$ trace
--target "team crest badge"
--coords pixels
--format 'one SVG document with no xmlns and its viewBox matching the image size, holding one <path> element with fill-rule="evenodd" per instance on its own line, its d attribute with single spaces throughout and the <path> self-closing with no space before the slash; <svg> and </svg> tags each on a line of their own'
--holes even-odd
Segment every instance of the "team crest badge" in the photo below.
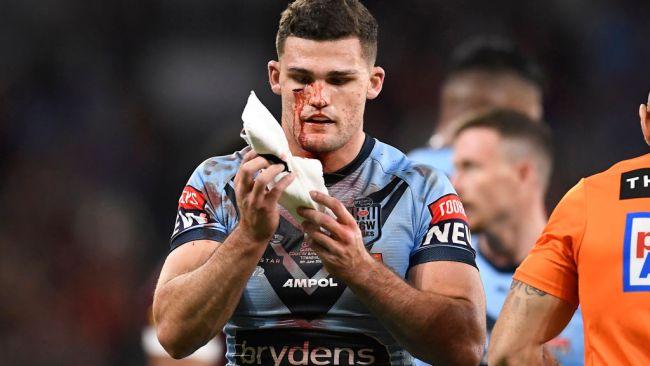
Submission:
<svg viewBox="0 0 650 366">
<path fill-rule="evenodd" d="M 355 219 L 361 231 L 365 246 L 368 248 L 381 237 L 381 207 L 380 203 L 375 203 L 371 198 L 367 198 L 354 199 L 353 206 L 347 208 Z"/>
<path fill-rule="evenodd" d="M 623 263 L 624 292 L 639 291 L 650 291 L 650 212 L 637 212 L 627 214 L 624 244 Z"/>
</svg>

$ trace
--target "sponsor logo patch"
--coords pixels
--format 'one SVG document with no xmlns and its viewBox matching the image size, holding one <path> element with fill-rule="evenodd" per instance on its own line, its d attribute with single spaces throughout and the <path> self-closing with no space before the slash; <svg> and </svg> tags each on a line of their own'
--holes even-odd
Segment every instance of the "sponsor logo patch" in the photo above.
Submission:
<svg viewBox="0 0 650 366">
<path fill-rule="evenodd" d="M 620 195 L 619 199 L 650 198 L 650 168 L 645 168 L 623 173 L 621 176 Z"/>
<path fill-rule="evenodd" d="M 462 203 L 456 194 L 448 194 L 431 203 L 428 207 L 432 218 L 429 227 L 429 229 L 422 242 L 422 246 L 435 245 L 450 245 L 470 247 L 470 240 L 471 236 L 467 219 Z"/>
<path fill-rule="evenodd" d="M 186 210 L 203 210 L 206 202 L 206 200 L 202 193 L 193 187 L 188 185 L 184 188 L 179 200 L 179 208 L 182 208 Z"/>
<path fill-rule="evenodd" d="M 650 212 L 637 212 L 627 214 L 625 233 L 623 257 L 623 279 L 625 292 L 646 291 L 650 291 Z"/>
<path fill-rule="evenodd" d="M 179 201 L 177 215 L 174 230 L 172 236 L 193 226 L 206 224 L 215 222 L 204 209 L 207 201 L 202 192 L 187 184 L 181 194 Z"/>
<path fill-rule="evenodd" d="M 431 224 L 435 224 L 445 220 L 449 220 L 454 219 L 468 221 L 462 204 L 459 197 L 453 194 L 449 194 L 442 197 L 428 206 L 432 217 Z"/>
<path fill-rule="evenodd" d="M 256 330 L 239 330 L 235 336 L 235 360 L 237 365 L 275 365 L 280 366 L 291 365 L 390 365 L 387 348 L 373 338 L 366 335 L 327 331 L 319 331 L 295 329 L 258 329 Z"/>
<path fill-rule="evenodd" d="M 314 278 L 308 278 L 310 279 L 305 278 L 297 279 L 293 278 L 287 279 L 283 287 L 298 288 L 326 287 L 337 287 L 339 283 L 336 283 L 332 277 L 327 278 L 322 278 L 318 279 Z"/>
</svg>

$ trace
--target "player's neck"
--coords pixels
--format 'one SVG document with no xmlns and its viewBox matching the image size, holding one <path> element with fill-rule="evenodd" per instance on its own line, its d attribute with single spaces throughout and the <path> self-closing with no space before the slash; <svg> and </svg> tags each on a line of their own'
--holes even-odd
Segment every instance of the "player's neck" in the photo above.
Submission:
<svg viewBox="0 0 650 366">
<path fill-rule="evenodd" d="M 540 198 L 535 204 L 523 206 L 527 208 L 508 219 L 496 224 L 492 225 L 482 233 L 479 238 L 479 247 L 483 255 L 493 264 L 500 267 L 511 267 L 518 266 L 527 255 L 535 243 L 542 231 L 547 220 L 547 217 L 543 202 Z"/>
</svg>

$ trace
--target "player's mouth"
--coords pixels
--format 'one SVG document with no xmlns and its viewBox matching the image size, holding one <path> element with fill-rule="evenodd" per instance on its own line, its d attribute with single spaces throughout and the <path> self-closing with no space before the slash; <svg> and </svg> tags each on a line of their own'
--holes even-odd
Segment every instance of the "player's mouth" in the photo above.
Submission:
<svg viewBox="0 0 650 366">
<path fill-rule="evenodd" d="M 316 115 L 313 115 L 303 119 L 301 120 L 305 123 L 318 124 L 331 124 L 335 123 L 335 121 L 324 115 L 320 114 Z"/>
</svg>

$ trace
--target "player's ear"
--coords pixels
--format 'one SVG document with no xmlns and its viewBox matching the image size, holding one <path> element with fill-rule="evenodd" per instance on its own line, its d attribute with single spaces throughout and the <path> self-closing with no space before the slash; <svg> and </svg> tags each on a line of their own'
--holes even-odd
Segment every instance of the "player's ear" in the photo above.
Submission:
<svg viewBox="0 0 650 366">
<path fill-rule="evenodd" d="M 639 112 L 641 128 L 643 133 L 644 138 L 647 144 L 650 145 L 650 112 L 647 107 L 650 106 L 650 96 L 648 105 L 642 104 L 640 105 Z"/>
<path fill-rule="evenodd" d="M 376 98 L 382 90 L 385 74 L 385 72 L 383 68 L 377 66 L 373 66 L 371 71 L 370 78 L 370 82 L 368 86 L 367 95 L 367 99 L 371 100 Z"/>
<path fill-rule="evenodd" d="M 274 60 L 268 61 L 268 74 L 269 82 L 272 92 L 278 95 L 281 95 L 281 88 L 279 78 L 280 80 L 280 63 Z"/>
</svg>

